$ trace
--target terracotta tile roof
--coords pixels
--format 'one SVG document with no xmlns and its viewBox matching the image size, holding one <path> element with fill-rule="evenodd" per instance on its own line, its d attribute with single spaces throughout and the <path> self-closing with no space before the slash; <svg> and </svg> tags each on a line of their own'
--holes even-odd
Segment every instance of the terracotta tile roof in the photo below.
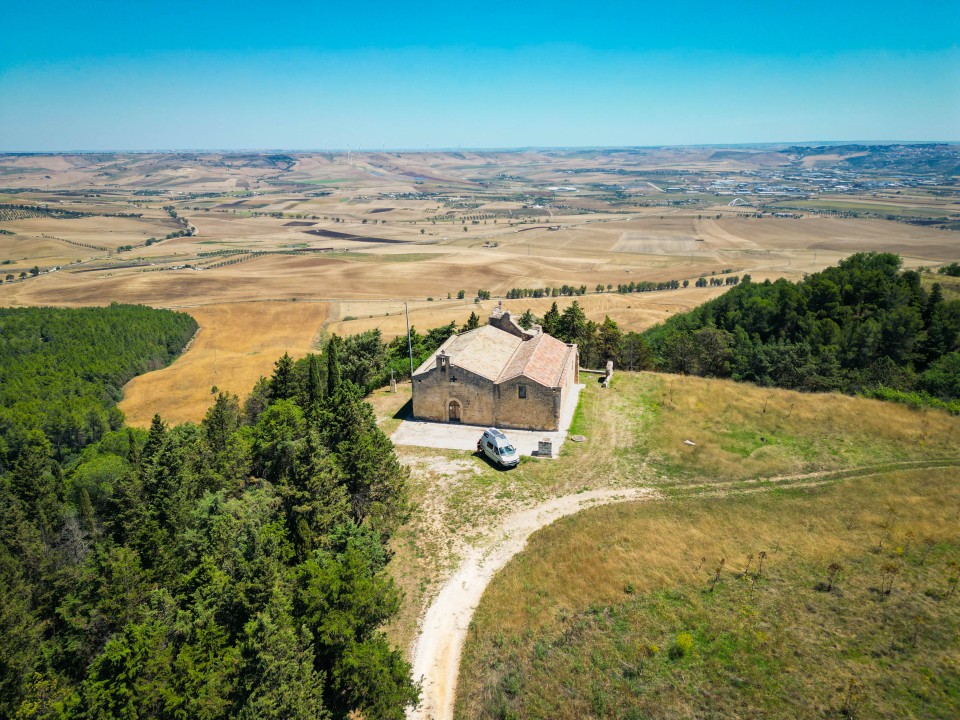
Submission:
<svg viewBox="0 0 960 720">
<path fill-rule="evenodd" d="M 450 366 L 463 369 L 497 383 L 501 383 L 521 375 L 547 387 L 559 387 L 562 383 L 567 360 L 573 348 L 547 334 L 539 334 L 529 340 L 522 340 L 516 336 L 492 326 L 487 325 L 450 338 L 414 372 L 414 376 L 426 373 L 435 367 L 437 355 L 442 352 L 450 356 Z"/>
<path fill-rule="evenodd" d="M 518 376 L 523 376 L 548 387 L 556 387 L 560 385 L 567 358 L 572 350 L 568 345 L 546 334 L 540 334 L 529 340 L 523 342 L 496 381 L 503 382 Z"/>
</svg>

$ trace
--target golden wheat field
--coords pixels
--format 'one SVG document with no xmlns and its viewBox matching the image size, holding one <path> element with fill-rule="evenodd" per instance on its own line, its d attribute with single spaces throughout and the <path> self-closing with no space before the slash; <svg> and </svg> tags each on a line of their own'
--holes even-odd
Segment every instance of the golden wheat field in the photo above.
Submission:
<svg viewBox="0 0 960 720">
<path fill-rule="evenodd" d="M 293 302 L 239 303 L 211 305 L 188 309 L 200 327 L 190 346 L 182 356 L 170 366 L 135 378 L 124 387 L 124 399 L 120 404 L 129 425 L 147 427 L 156 412 L 169 423 L 201 420 L 212 402 L 214 388 L 244 397 L 262 374 L 269 377 L 277 357 L 285 352 L 298 359 L 312 349 L 315 338 L 327 316 L 328 308 L 324 303 Z"/>
</svg>

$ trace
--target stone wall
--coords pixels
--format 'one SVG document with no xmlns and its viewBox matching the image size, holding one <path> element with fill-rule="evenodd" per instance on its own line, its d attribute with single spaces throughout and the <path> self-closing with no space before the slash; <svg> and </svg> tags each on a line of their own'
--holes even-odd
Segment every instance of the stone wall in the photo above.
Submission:
<svg viewBox="0 0 960 720">
<path fill-rule="evenodd" d="M 546 387 L 522 376 L 518 376 L 497 386 L 495 410 L 497 427 L 537 430 L 557 430 L 563 393 L 561 388 Z M 519 386 L 525 387 L 526 398 L 519 398 Z"/>
<path fill-rule="evenodd" d="M 548 388 L 521 376 L 500 385 L 454 366 L 443 372 L 435 367 L 415 379 L 413 391 L 413 412 L 415 419 L 442 422 L 448 422 L 449 401 L 456 400 L 461 405 L 461 423 L 468 424 L 535 430 L 558 430 L 560 410 L 566 397 L 566 389 Z M 526 399 L 518 398 L 520 385 L 526 387 Z"/>
<path fill-rule="evenodd" d="M 511 334 L 525 340 L 533 338 L 542 331 L 541 326 L 535 325 L 529 330 L 524 330 L 512 317 L 509 311 L 498 308 L 494 308 L 488 319 L 488 324 Z"/>
<path fill-rule="evenodd" d="M 415 419 L 448 422 L 448 405 L 451 400 L 457 400 L 461 406 L 461 422 L 468 424 L 489 425 L 495 414 L 494 393 L 494 385 L 492 381 L 454 366 L 443 372 L 434 367 L 428 373 L 417 376 L 414 381 L 413 390 L 413 410 Z"/>
</svg>

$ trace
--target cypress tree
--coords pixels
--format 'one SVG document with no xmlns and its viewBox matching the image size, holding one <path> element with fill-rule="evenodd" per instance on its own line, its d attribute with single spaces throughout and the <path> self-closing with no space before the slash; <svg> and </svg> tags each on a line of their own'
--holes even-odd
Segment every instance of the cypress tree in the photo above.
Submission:
<svg viewBox="0 0 960 720">
<path fill-rule="evenodd" d="M 319 361 L 319 356 L 312 353 L 309 358 L 308 386 L 307 399 L 309 412 L 314 413 L 320 402 L 322 390 L 321 385 Z"/>
<path fill-rule="evenodd" d="M 327 347 L 327 395 L 330 399 L 335 396 L 341 381 L 341 374 L 338 355 L 338 349 L 340 341 L 336 335 L 332 335 Z"/>
</svg>

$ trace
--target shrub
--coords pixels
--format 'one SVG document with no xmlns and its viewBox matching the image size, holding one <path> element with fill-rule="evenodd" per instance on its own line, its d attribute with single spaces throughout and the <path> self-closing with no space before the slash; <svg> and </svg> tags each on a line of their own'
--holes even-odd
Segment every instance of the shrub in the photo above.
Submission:
<svg viewBox="0 0 960 720">
<path fill-rule="evenodd" d="M 677 660 L 687 656 L 691 653 L 694 645 L 694 640 L 691 634 L 683 632 L 679 634 L 670 649 L 669 653 L 670 659 Z"/>
</svg>

